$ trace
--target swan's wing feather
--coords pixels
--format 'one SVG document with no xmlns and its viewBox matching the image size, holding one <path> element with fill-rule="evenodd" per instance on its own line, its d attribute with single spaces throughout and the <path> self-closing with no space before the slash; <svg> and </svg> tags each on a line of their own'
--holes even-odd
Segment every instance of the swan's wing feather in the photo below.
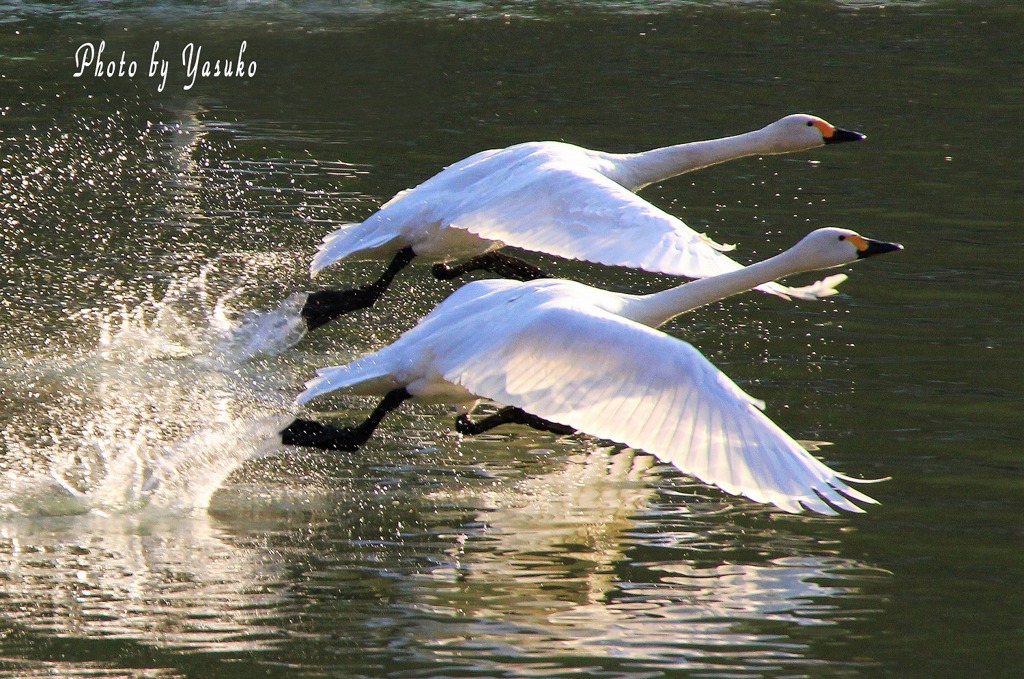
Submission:
<svg viewBox="0 0 1024 679">
<path fill-rule="evenodd" d="M 471 191 L 450 195 L 444 226 L 466 230 L 485 239 L 498 241 L 506 245 L 568 258 L 694 278 L 716 275 L 741 268 L 739 263 L 722 253 L 722 246 L 597 171 L 556 162 L 538 165 L 524 164 L 474 183 Z M 822 289 L 819 284 L 795 288 L 768 282 L 756 289 L 786 298 L 809 299 L 834 294 L 834 289 Z"/>
<path fill-rule="evenodd" d="M 772 503 L 792 513 L 807 508 L 826 514 L 835 514 L 835 508 L 862 512 L 847 496 L 866 502 L 875 501 L 847 486 L 844 478 L 816 459 L 761 412 L 761 403 L 748 395 L 690 344 L 606 312 L 547 305 L 523 321 L 505 320 L 501 334 L 477 327 L 477 333 L 459 333 L 436 363 L 443 377 L 472 392 L 590 434 L 643 449 L 707 483 L 760 502 Z"/>
<path fill-rule="evenodd" d="M 494 180 L 475 184 L 473 192 L 453 210 L 444 225 L 466 230 L 487 239 L 528 250 L 544 252 L 562 257 L 691 277 L 703 277 L 733 270 L 741 266 L 718 251 L 708 239 L 673 217 L 596 171 L 576 168 L 565 163 L 551 162 L 536 166 L 525 166 L 524 171 L 504 173 Z"/>
</svg>

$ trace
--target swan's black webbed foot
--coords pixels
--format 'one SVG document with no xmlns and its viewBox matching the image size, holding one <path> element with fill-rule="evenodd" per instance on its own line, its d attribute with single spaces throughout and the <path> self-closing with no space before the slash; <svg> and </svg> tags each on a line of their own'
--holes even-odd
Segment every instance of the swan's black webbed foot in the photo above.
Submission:
<svg viewBox="0 0 1024 679">
<path fill-rule="evenodd" d="M 306 321 L 307 330 L 311 331 L 346 313 L 370 307 L 382 296 L 396 275 L 414 259 L 415 255 L 412 247 L 406 247 L 398 252 L 378 280 L 373 283 L 356 288 L 341 290 L 321 290 L 309 294 L 299 315 Z"/>
<path fill-rule="evenodd" d="M 367 438 L 358 428 L 348 427 L 339 428 L 313 421 L 299 418 L 293 421 L 290 425 L 280 432 L 283 445 L 289 445 L 310 447 L 325 450 L 351 452 L 355 451 L 366 442 Z"/>
<path fill-rule="evenodd" d="M 431 270 L 434 277 L 443 280 L 451 280 L 471 271 L 482 270 L 494 273 L 502 277 L 516 280 L 525 281 L 547 278 L 553 278 L 552 274 L 522 260 L 499 252 L 492 252 L 472 258 L 461 264 L 455 265 L 448 265 L 443 263 L 435 264 Z"/>
<path fill-rule="evenodd" d="M 469 269 L 465 269 L 462 265 L 452 266 L 442 263 L 436 263 L 431 267 L 431 272 L 434 277 L 440 280 L 451 280 L 456 278 L 469 271 Z"/>
<path fill-rule="evenodd" d="M 290 425 L 280 432 L 283 444 L 288 445 L 304 446 L 327 450 L 353 452 L 366 443 L 387 414 L 413 396 L 404 388 L 397 388 L 387 393 L 365 421 L 358 425 L 340 428 L 301 418 L 295 419 Z"/>
<path fill-rule="evenodd" d="M 331 290 L 327 289 L 309 293 L 300 314 L 306 323 L 307 329 L 311 331 L 324 325 L 341 315 L 357 310 L 372 306 L 380 295 L 372 286 L 364 286 L 359 288 L 340 290 Z"/>
<path fill-rule="evenodd" d="M 456 431 L 465 435 L 477 435 L 483 433 L 503 424 L 522 424 L 537 430 L 544 431 L 560 435 L 567 435 L 575 433 L 576 429 L 566 425 L 549 421 L 515 407 L 505 407 L 493 414 L 478 421 L 472 421 L 466 413 L 456 419 Z"/>
</svg>

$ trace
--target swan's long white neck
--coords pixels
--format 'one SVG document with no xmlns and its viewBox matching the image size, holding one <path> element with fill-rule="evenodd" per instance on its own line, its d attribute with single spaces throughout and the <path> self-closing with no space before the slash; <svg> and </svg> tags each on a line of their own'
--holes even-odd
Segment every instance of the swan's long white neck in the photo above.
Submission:
<svg viewBox="0 0 1024 679">
<path fill-rule="evenodd" d="M 614 170 L 607 176 L 634 192 L 646 186 L 688 172 L 731 160 L 753 155 L 779 154 L 799 150 L 794 148 L 780 147 L 777 137 L 768 127 L 738 135 L 711 140 L 685 143 L 633 154 L 622 154 L 613 157 Z"/>
<path fill-rule="evenodd" d="M 656 293 L 645 295 L 629 295 L 618 314 L 650 327 L 658 327 L 677 316 L 705 305 L 748 290 L 783 277 L 817 268 L 802 261 L 800 256 L 791 249 L 771 258 L 730 272 L 688 282 L 682 285 Z"/>
</svg>

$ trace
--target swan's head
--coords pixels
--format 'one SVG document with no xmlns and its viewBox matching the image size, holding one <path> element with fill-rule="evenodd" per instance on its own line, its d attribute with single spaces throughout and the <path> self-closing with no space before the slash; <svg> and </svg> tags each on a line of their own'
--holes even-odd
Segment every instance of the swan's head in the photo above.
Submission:
<svg viewBox="0 0 1024 679">
<path fill-rule="evenodd" d="M 795 114 L 787 116 L 764 128 L 763 132 L 767 135 L 773 151 L 780 153 L 793 152 L 818 147 L 823 145 L 862 140 L 867 137 L 863 134 L 839 128 L 818 117 L 805 114 Z"/>
<path fill-rule="evenodd" d="M 815 230 L 806 236 L 787 252 L 787 257 L 792 258 L 793 264 L 803 270 L 812 270 L 823 269 L 846 265 L 871 256 L 902 250 L 903 246 L 899 244 L 870 239 L 850 230 L 832 227 Z"/>
</svg>

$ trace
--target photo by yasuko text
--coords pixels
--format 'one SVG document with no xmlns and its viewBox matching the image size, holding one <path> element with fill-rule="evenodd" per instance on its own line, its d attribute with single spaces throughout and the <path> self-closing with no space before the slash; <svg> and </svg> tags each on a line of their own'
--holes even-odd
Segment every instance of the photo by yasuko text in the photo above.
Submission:
<svg viewBox="0 0 1024 679">
<path fill-rule="evenodd" d="M 72 77 L 105 79 L 145 77 L 154 81 L 158 92 L 163 92 L 167 85 L 171 61 L 163 58 L 160 41 L 155 40 L 147 63 L 140 72 L 139 60 L 130 58 L 125 51 L 108 50 L 106 42 L 101 40 L 97 46 L 92 42 L 82 43 L 75 52 L 75 71 Z M 248 47 L 247 41 L 242 40 L 236 53 L 227 58 L 217 55 L 212 60 L 205 55 L 203 46 L 192 42 L 186 43 L 180 53 L 180 58 L 173 61 L 180 62 L 184 75 L 183 90 L 191 90 L 200 80 L 215 79 L 228 80 L 251 79 L 256 75 L 258 66 L 254 59 L 247 59 L 246 51 Z"/>
</svg>

